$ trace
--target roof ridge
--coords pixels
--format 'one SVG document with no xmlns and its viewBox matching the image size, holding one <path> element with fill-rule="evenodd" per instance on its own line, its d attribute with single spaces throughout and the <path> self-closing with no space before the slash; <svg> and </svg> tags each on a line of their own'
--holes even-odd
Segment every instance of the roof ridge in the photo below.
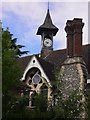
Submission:
<svg viewBox="0 0 90 120">
<path fill-rule="evenodd" d="M 23 58 L 28 57 L 38 56 L 40 54 L 31 54 L 33 55 L 28 55 L 19 57 L 19 58 Z"/>
<path fill-rule="evenodd" d="M 54 65 L 48 61 L 47 61 L 44 59 L 38 56 L 35 57 L 39 60 L 41 60 L 49 64 Z"/>
</svg>

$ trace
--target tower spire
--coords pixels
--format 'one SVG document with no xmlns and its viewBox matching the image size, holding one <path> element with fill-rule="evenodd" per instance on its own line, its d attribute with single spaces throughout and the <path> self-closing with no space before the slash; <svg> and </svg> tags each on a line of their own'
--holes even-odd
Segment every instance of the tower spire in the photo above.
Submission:
<svg viewBox="0 0 90 120">
<path fill-rule="evenodd" d="M 37 35 L 42 35 L 42 32 L 47 29 L 47 30 L 52 31 L 54 37 L 58 31 L 58 28 L 53 24 L 50 14 L 49 10 L 48 8 L 47 12 L 44 22 L 42 25 L 40 25 L 39 29 L 38 27 Z M 48 4 L 48 6 L 49 6 L 49 5 Z"/>
<path fill-rule="evenodd" d="M 48 1 L 48 11 L 49 9 L 49 0 Z"/>
</svg>

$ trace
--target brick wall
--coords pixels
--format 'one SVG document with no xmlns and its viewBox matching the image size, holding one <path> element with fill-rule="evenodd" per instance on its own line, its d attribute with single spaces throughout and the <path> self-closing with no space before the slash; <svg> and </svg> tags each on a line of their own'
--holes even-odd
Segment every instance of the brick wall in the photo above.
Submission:
<svg viewBox="0 0 90 120">
<path fill-rule="evenodd" d="M 84 25 L 84 22 L 83 24 L 82 19 L 76 18 L 72 19 L 74 20 L 68 20 L 66 24 L 65 30 L 67 34 L 67 56 L 71 57 L 76 56 L 82 56 L 82 29 Z"/>
</svg>

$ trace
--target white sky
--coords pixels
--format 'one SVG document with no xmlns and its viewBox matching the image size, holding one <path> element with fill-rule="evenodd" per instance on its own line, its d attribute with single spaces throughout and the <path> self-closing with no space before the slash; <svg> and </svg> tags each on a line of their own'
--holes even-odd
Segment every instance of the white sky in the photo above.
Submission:
<svg viewBox="0 0 90 120">
<path fill-rule="evenodd" d="M 25 45 L 25 48 L 22 50 L 28 50 L 30 51 L 29 55 L 30 54 L 40 53 L 41 49 L 41 37 L 36 35 L 37 30 L 39 26 L 43 23 L 44 20 L 46 15 L 47 9 L 48 4 L 46 0 L 42 0 L 46 2 L 39 2 L 40 0 L 31 0 L 19 0 L 19 3 L 18 0 L 13 0 L 13 2 L 11 2 L 11 0 L 2 0 L 2 10 L 0 14 L 0 19 L 2 19 L 2 24 L 4 28 L 9 27 L 10 32 L 15 35 L 13 36 L 17 38 L 18 38 L 17 41 L 18 44 Z M 72 20 L 75 18 L 83 18 L 83 22 L 85 23 L 83 30 L 83 44 L 87 44 L 88 42 L 88 1 L 86 0 L 75 0 L 75 2 L 73 2 L 74 0 L 72 2 L 68 2 L 70 0 L 65 1 L 63 0 L 63 2 L 60 0 L 49 0 L 50 4 L 50 14 L 53 22 L 59 29 L 58 33 L 57 34 L 54 38 L 54 49 L 61 49 L 66 48 L 66 34 L 64 29 L 67 20 Z M 33 1 L 35 2 L 30 2 Z M 2 17 L 1 15 L 2 12 Z M 76 2 L 77 1 L 79 2 Z"/>
</svg>

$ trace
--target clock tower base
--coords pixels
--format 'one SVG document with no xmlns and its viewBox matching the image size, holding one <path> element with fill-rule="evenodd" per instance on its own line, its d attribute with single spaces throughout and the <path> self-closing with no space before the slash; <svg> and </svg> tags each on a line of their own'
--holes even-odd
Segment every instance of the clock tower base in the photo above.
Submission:
<svg viewBox="0 0 90 120">
<path fill-rule="evenodd" d="M 50 50 L 46 49 L 42 49 L 41 52 L 41 57 L 43 58 L 48 56 L 52 51 L 52 49 Z"/>
</svg>

